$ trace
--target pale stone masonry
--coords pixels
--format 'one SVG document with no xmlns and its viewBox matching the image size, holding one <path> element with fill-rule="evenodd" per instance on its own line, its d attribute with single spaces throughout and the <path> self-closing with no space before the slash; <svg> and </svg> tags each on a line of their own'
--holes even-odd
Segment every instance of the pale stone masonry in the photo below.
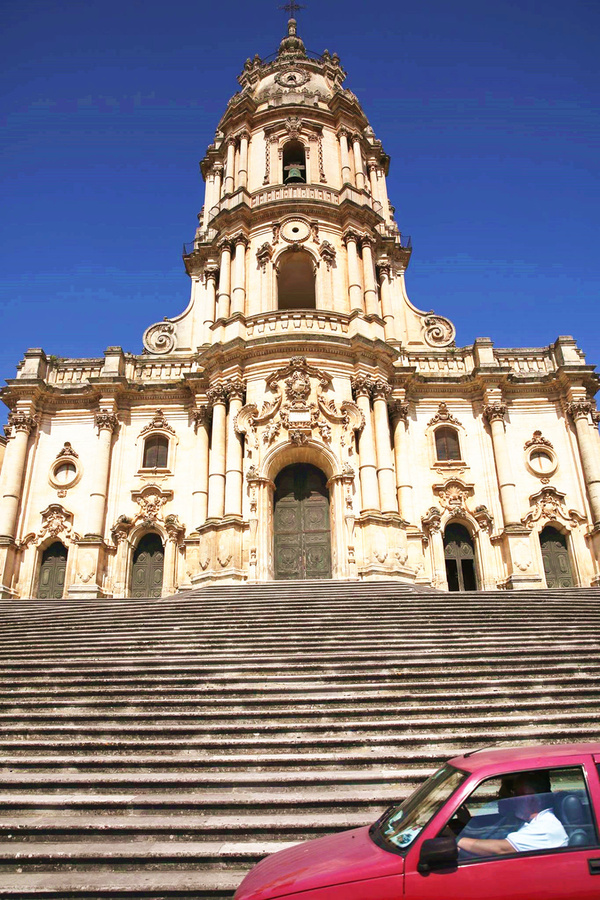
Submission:
<svg viewBox="0 0 600 900">
<path fill-rule="evenodd" d="M 392 579 L 444 589 L 505 589 L 600 584 L 600 441 L 594 397 L 599 380 L 572 338 L 563 336 L 546 348 L 497 349 L 487 337 L 456 348 L 454 327 L 444 316 L 418 310 L 407 297 L 404 275 L 411 256 L 410 240 L 400 233 L 385 189 L 389 160 L 353 93 L 343 87 L 345 73 L 336 54 L 307 55 L 292 18 L 275 60 L 249 59 L 201 165 L 206 195 L 195 238 L 183 257 L 191 282 L 191 300 L 184 313 L 146 328 L 142 356 L 110 346 L 102 359 L 57 359 L 29 349 L 2 396 L 10 411 L 0 489 L 0 590 L 3 597 L 55 596 L 92 597 L 165 596 L 209 581 L 270 581 L 276 578 Z"/>
</svg>

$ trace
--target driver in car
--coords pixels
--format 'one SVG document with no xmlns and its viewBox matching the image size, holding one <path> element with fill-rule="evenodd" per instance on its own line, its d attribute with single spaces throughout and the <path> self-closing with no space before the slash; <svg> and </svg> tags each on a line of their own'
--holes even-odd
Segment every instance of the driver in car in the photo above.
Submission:
<svg viewBox="0 0 600 900">
<path fill-rule="evenodd" d="M 461 837 L 457 843 L 459 849 L 476 856 L 502 855 L 511 853 L 562 847 L 568 845 L 568 836 L 563 826 L 552 810 L 551 791 L 549 779 L 547 772 L 529 772 L 518 775 L 512 784 L 513 810 L 514 816 L 523 822 L 519 828 L 501 839 L 485 839 Z"/>
</svg>

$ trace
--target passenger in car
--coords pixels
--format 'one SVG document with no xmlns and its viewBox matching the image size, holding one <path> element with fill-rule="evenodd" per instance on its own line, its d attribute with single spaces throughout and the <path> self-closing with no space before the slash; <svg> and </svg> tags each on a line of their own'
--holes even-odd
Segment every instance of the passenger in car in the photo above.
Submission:
<svg viewBox="0 0 600 900">
<path fill-rule="evenodd" d="M 535 772 L 519 773 L 512 786 L 513 811 L 516 818 L 523 821 L 521 827 L 501 839 L 460 838 L 457 843 L 459 849 L 476 856 L 503 855 L 511 853 L 562 847 L 568 845 L 568 836 L 563 826 L 553 811 L 551 790 L 548 772 Z"/>
</svg>

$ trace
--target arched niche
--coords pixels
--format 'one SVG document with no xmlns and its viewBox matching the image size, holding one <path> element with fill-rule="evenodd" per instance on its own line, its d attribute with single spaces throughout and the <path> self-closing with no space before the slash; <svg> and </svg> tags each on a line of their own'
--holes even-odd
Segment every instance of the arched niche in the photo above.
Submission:
<svg viewBox="0 0 600 900">
<path fill-rule="evenodd" d="M 446 574 L 449 591 L 469 591 L 478 589 L 478 584 L 475 555 L 475 548 L 471 534 L 464 524 L 451 520 L 446 526 L 443 539 Z"/>
<path fill-rule="evenodd" d="M 60 541 L 54 541 L 42 551 L 38 582 L 37 597 L 41 599 L 62 599 L 64 591 L 68 552 L 66 546 Z"/>
<path fill-rule="evenodd" d="M 308 251 L 291 249 L 286 251 L 280 256 L 277 266 L 277 306 L 278 310 L 316 309 L 316 281 L 315 262 Z"/>
<path fill-rule="evenodd" d="M 306 174 L 306 152 L 303 143 L 297 139 L 293 139 L 286 142 L 283 147 L 283 180 L 284 184 L 299 184 L 306 183 L 307 179 Z"/>
</svg>

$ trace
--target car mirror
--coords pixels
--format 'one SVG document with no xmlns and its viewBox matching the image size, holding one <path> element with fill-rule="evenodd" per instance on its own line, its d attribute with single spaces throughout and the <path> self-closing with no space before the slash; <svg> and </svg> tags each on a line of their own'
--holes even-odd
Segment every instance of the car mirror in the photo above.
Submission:
<svg viewBox="0 0 600 900">
<path fill-rule="evenodd" d="M 456 867 L 458 859 L 458 849 L 455 837 L 445 836 L 424 840 L 422 844 L 417 869 L 421 874 L 426 874 L 432 870 L 436 869 Z"/>
</svg>

